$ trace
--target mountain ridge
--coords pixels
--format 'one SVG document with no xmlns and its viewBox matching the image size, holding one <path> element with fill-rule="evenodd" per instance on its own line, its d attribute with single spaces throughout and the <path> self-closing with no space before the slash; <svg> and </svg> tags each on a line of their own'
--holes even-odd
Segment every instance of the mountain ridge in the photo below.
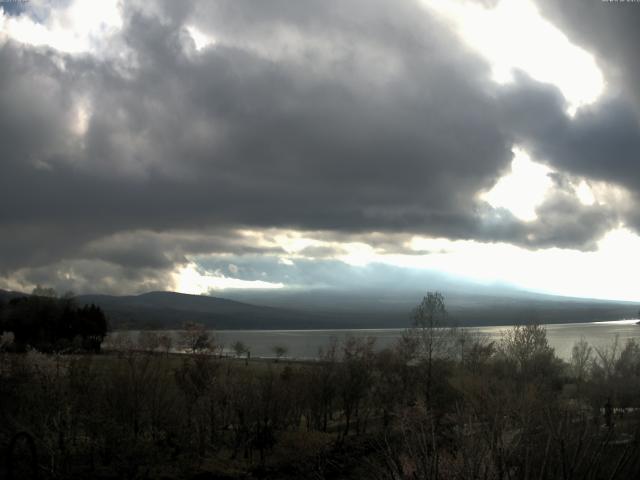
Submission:
<svg viewBox="0 0 640 480">
<path fill-rule="evenodd" d="M 202 323 L 209 328 L 222 329 L 296 329 L 405 328 L 411 325 L 411 309 L 421 300 L 412 296 L 385 298 L 379 293 L 322 291 L 280 293 L 280 297 L 263 293 L 242 291 L 228 292 L 231 298 L 186 294 L 168 291 L 154 291 L 136 295 L 85 294 L 74 297 L 78 304 L 94 304 L 100 306 L 109 318 L 112 329 L 178 329 L 188 322 Z M 456 292 L 449 295 L 443 291 L 451 319 L 464 326 L 511 325 L 521 323 L 571 323 L 635 318 L 638 307 L 636 303 L 524 293 L 520 295 L 477 294 Z M 0 290 L 0 298 L 5 300 L 24 295 L 23 293 Z"/>
</svg>

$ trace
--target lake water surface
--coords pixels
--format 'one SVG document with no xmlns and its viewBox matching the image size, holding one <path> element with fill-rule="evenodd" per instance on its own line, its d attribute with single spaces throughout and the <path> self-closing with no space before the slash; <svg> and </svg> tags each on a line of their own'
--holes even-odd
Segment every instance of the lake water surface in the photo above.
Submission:
<svg viewBox="0 0 640 480">
<path fill-rule="evenodd" d="M 406 329 L 342 329 L 340 330 L 215 330 L 216 343 L 222 344 L 228 352 L 234 342 L 241 341 L 248 346 L 253 357 L 273 357 L 272 348 L 276 345 L 282 345 L 288 348 L 287 358 L 307 359 L 317 358 L 319 348 L 327 346 L 333 337 L 341 341 L 350 335 L 361 337 L 374 337 L 376 348 L 380 349 L 392 345 Z M 640 338 L 640 325 L 635 325 L 638 319 L 617 321 L 545 325 L 548 341 L 560 358 L 569 359 L 574 343 L 583 337 L 594 347 L 603 347 L 611 345 L 617 334 L 621 347 L 630 338 Z M 510 328 L 509 326 L 491 326 L 489 327 L 463 327 L 464 329 L 486 337 L 491 340 L 499 340 L 502 332 Z M 179 335 L 179 331 L 170 331 L 177 341 Z M 134 338 L 137 332 L 132 332 Z"/>
</svg>

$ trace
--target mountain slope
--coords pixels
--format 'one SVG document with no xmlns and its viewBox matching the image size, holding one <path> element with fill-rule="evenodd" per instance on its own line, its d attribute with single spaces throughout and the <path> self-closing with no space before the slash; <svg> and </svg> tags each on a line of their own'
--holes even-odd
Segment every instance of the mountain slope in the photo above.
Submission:
<svg viewBox="0 0 640 480">
<path fill-rule="evenodd" d="M 109 317 L 113 328 L 180 328 L 185 322 L 197 322 L 212 328 L 224 329 L 249 328 L 271 329 L 276 328 L 300 328 L 319 327 L 334 328 L 340 325 L 328 317 L 306 312 L 300 312 L 279 308 L 259 306 L 215 297 L 183 294 L 171 292 L 153 292 L 135 296 L 82 295 L 75 298 L 79 304 L 93 303 L 103 308 Z"/>
<path fill-rule="evenodd" d="M 442 290 L 450 317 L 463 326 L 508 325 L 533 322 L 544 323 L 569 323 L 614 320 L 637 317 L 638 303 L 564 297 L 502 288 L 473 286 L 474 288 Z M 328 289 L 321 289 L 313 291 L 230 291 L 225 295 L 236 300 L 276 307 L 291 306 L 301 310 L 309 310 L 345 318 L 350 323 L 362 328 L 389 327 L 404 327 L 409 325 L 411 312 L 421 299 L 425 292 L 412 291 L 392 292 L 385 290 L 340 291 Z"/>
<path fill-rule="evenodd" d="M 411 325 L 411 310 L 422 298 L 418 293 L 396 295 L 381 291 L 346 292 L 326 289 L 314 291 L 269 293 L 244 291 L 227 292 L 234 300 L 216 297 L 165 292 L 154 292 L 132 296 L 84 295 L 76 297 L 77 304 L 95 304 L 100 306 L 109 318 L 112 329 L 179 329 L 187 322 L 201 323 L 214 329 L 271 329 L 404 328 Z M 463 293 L 459 291 L 443 292 L 450 317 L 459 324 L 468 326 L 507 325 L 532 322 L 545 323 L 565 323 L 613 320 L 636 317 L 638 305 L 634 303 L 569 298 L 523 292 L 497 292 L 488 290 Z M 0 290 L 0 302 L 24 294 Z"/>
</svg>

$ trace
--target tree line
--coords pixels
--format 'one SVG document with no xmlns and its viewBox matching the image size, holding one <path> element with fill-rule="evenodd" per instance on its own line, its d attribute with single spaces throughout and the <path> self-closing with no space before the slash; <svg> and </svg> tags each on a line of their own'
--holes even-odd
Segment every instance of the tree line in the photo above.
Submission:
<svg viewBox="0 0 640 480">
<path fill-rule="evenodd" d="M 6 348 L 10 348 L 17 352 L 23 352 L 30 348 L 47 353 L 83 351 L 98 352 L 107 333 L 108 325 L 107 319 L 100 307 L 93 305 L 77 306 L 71 293 L 58 297 L 53 290 L 36 287 L 32 295 L 13 298 L 4 303 L 0 300 L 0 333 Z"/>
</svg>

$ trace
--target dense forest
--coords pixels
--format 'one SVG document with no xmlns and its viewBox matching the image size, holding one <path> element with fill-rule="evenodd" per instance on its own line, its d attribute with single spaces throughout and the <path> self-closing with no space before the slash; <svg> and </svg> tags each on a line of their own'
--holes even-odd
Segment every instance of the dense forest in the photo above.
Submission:
<svg viewBox="0 0 640 480">
<path fill-rule="evenodd" d="M 249 359 L 242 345 L 234 345 L 235 355 L 225 356 L 211 333 L 193 324 L 182 333 L 180 349 L 187 353 L 176 354 L 167 337 L 146 331 L 135 343 L 125 332 L 115 340 L 114 351 L 98 354 L 29 351 L 16 354 L 6 333 L 0 343 L 0 445 L 3 461 L 0 474 L 10 478 L 77 479 L 83 478 L 314 479 L 595 479 L 636 478 L 640 471 L 640 412 L 640 344 L 634 341 L 598 349 L 577 338 L 570 361 L 560 360 L 548 344 L 544 327 L 533 324 L 508 329 L 499 342 L 493 342 L 448 325 L 443 297 L 430 292 L 414 312 L 414 326 L 392 347 L 379 351 L 372 339 L 351 337 L 341 343 L 331 342 L 319 354 L 319 361 L 301 362 L 287 359 L 285 347 L 275 347 L 276 360 Z"/>
</svg>

